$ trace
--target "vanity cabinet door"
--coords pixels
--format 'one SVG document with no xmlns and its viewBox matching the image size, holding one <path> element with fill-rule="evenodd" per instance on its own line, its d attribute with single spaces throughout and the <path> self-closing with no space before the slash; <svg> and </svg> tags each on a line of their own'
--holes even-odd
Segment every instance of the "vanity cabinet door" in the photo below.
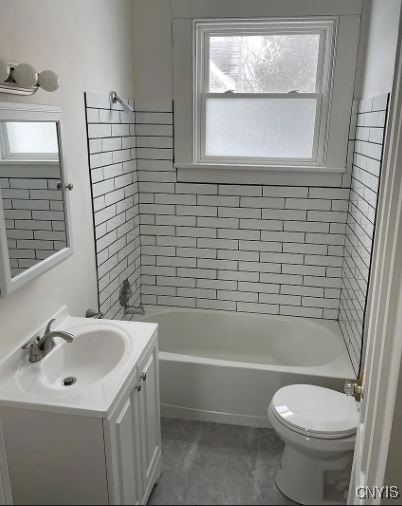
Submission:
<svg viewBox="0 0 402 506">
<path fill-rule="evenodd" d="M 138 391 L 134 386 L 127 397 L 106 422 L 109 426 L 106 432 L 107 440 L 109 440 L 109 451 L 106 452 L 109 460 L 108 470 L 109 494 L 109 499 L 111 504 L 121 504 L 125 505 L 140 504 L 142 503 L 141 448 L 139 437 L 140 415 L 139 406 L 140 400 Z"/>
<path fill-rule="evenodd" d="M 139 364 L 139 367 L 133 376 L 130 387 L 119 404 L 110 417 L 105 420 L 105 435 L 109 498 L 110 504 L 146 504 L 161 471 L 161 446 L 160 423 L 158 351 L 156 338 L 151 347 Z"/>
<path fill-rule="evenodd" d="M 140 399 L 141 427 L 143 484 L 144 482 L 143 499 L 145 503 L 155 483 L 159 479 L 161 460 L 161 440 L 160 417 L 159 376 L 158 348 L 156 343 L 150 352 L 140 366 L 139 371 L 140 377 L 142 381 L 142 389 Z"/>
</svg>

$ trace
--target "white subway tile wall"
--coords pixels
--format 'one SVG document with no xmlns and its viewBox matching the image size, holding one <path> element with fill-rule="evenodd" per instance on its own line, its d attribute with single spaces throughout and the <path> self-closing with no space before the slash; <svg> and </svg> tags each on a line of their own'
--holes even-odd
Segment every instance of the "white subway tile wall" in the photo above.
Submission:
<svg viewBox="0 0 402 506">
<path fill-rule="evenodd" d="M 123 111 L 120 105 L 111 105 L 108 96 L 91 93 L 85 93 L 87 121 L 89 161 L 93 202 L 98 284 L 99 308 L 107 318 L 123 318 L 124 314 L 119 302 L 119 291 L 123 281 L 128 278 L 134 291 L 130 303 L 137 306 L 140 302 L 140 233 L 138 198 L 138 189 L 136 159 L 135 113 Z M 132 106 L 134 101 L 129 101 Z"/>
<path fill-rule="evenodd" d="M 340 324 L 354 369 L 357 374 L 359 370 L 364 328 L 365 312 L 368 290 L 379 186 L 385 128 L 389 95 L 366 99 L 356 103 L 353 114 L 350 138 L 354 141 L 354 150 L 350 197 L 347 217 L 340 313 Z"/>
<path fill-rule="evenodd" d="M 11 272 L 14 277 L 66 247 L 66 235 L 64 217 L 63 195 L 61 190 L 56 189 L 60 178 L 29 178 L 26 174 L 20 177 L 17 165 L 13 169 L 13 177 L 0 177 L 0 187 L 2 191 L 2 200 L 4 212 Z"/>
<path fill-rule="evenodd" d="M 255 185 L 201 184 L 181 183 L 176 181 L 176 172 L 173 166 L 173 115 L 171 102 L 136 101 L 137 160 L 140 202 L 142 276 L 141 292 L 143 304 L 276 314 L 331 319 L 338 319 L 340 296 L 344 239 L 349 193 L 349 188 L 284 187 Z"/>
<path fill-rule="evenodd" d="M 364 308 L 366 297 L 388 95 L 361 102 L 359 110 L 352 118 L 348 157 L 349 168 L 353 163 L 353 178 L 346 178 L 342 188 L 183 183 L 177 181 L 173 161 L 173 104 L 169 101 L 135 101 L 135 115 L 110 115 L 107 98 L 87 95 L 88 130 L 98 258 L 99 290 L 102 307 L 121 317 L 116 300 L 119 283 L 127 276 L 136 286 L 135 300 L 146 305 L 225 310 L 339 320 L 352 361 L 357 372 L 361 346 Z"/>
</svg>

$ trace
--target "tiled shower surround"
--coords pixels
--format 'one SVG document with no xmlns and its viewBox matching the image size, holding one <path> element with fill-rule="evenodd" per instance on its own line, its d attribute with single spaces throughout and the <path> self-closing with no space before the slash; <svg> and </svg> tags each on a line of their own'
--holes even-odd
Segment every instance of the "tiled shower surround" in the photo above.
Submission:
<svg viewBox="0 0 402 506">
<path fill-rule="evenodd" d="M 358 373 L 364 327 L 364 319 L 368 288 L 375 223 L 381 166 L 383 151 L 384 133 L 386 122 L 388 99 L 388 94 L 371 99 L 366 99 L 357 104 L 352 120 L 351 137 L 354 141 L 354 151 L 350 198 L 347 220 L 344 255 L 342 293 L 339 319 L 342 330 L 355 371 Z"/>
<path fill-rule="evenodd" d="M 93 202 L 99 302 L 100 310 L 109 318 L 118 318 L 123 316 L 123 311 L 119 303 L 119 291 L 123 280 L 129 279 L 133 289 L 132 304 L 139 304 L 140 296 L 140 249 L 137 178 L 135 144 L 135 113 L 122 111 L 120 106 L 111 106 L 108 96 L 86 93 L 87 130 L 92 196 Z"/>
<path fill-rule="evenodd" d="M 338 319 L 345 228 L 349 189 L 234 185 L 226 184 L 194 184 L 177 182 L 173 164 L 172 112 L 170 103 L 152 104 L 138 101 L 136 107 L 137 159 L 140 196 L 141 242 L 142 302 L 151 305 L 168 305 L 191 308 L 218 309 L 332 319 Z"/>
<path fill-rule="evenodd" d="M 347 220 L 349 230 L 353 213 L 348 213 L 350 188 L 336 188 L 188 183 L 178 182 L 173 164 L 173 114 L 171 101 L 135 101 L 135 126 L 136 152 L 131 151 L 131 156 L 137 160 L 138 194 L 139 205 L 128 219 L 140 224 L 141 258 L 141 301 L 144 305 L 226 310 L 297 316 L 339 320 L 341 288 L 351 282 L 351 276 L 342 281 Z M 113 152 L 111 160 L 102 159 L 103 172 L 114 165 Z M 356 197 L 356 168 L 352 184 L 352 198 Z M 94 202 L 97 209 L 99 197 L 95 191 Z M 101 133 L 107 140 L 110 135 L 109 130 Z M 105 199 L 109 198 L 108 189 L 103 188 Z M 344 308 L 344 323 L 350 319 Z M 135 180 L 135 171 L 133 162 L 132 176 Z M 116 219 L 112 212 L 108 219 Z M 96 169 L 92 162 L 91 173 Z"/>
</svg>

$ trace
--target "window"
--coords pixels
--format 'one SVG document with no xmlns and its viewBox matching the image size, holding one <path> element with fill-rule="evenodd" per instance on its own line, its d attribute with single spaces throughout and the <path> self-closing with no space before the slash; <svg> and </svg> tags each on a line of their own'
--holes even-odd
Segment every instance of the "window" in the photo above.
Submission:
<svg viewBox="0 0 402 506">
<path fill-rule="evenodd" d="M 3 160 L 41 160 L 58 161 L 59 158 L 57 123 L 53 122 L 27 122 L 9 121 L 0 123 L 0 158 Z"/>
<path fill-rule="evenodd" d="M 284 2 L 259 2 L 254 5 L 254 19 L 241 17 L 249 10 L 249 2 L 220 1 L 221 12 L 230 12 L 231 19 L 214 18 L 217 2 L 195 9 L 195 2 L 190 10 L 173 10 L 174 163 L 179 181 L 242 184 L 257 184 L 338 186 L 347 180 L 347 150 L 356 74 L 360 26 L 360 9 L 355 2 L 315 2 L 313 7 L 300 3 L 299 17 L 279 17 L 289 9 Z M 196 19 L 192 12 L 196 13 L 204 19 Z"/>
<path fill-rule="evenodd" d="M 203 164 L 207 163 L 249 165 L 323 166 L 325 162 L 326 148 L 333 77 L 336 19 L 267 20 L 194 22 L 195 50 L 194 72 L 193 159 L 195 163 Z"/>
</svg>

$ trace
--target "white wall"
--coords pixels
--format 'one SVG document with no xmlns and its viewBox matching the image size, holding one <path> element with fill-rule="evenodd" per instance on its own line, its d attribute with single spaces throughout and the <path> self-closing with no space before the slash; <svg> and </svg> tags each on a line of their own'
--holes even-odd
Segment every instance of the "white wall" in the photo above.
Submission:
<svg viewBox="0 0 402 506">
<path fill-rule="evenodd" d="M 357 98 L 365 98 L 377 96 L 391 91 L 394 72 L 395 59 L 401 7 L 401 0 L 368 0 L 366 3 L 366 13 L 365 17 L 366 31 L 365 36 L 367 41 L 363 41 L 361 55 L 361 80 L 357 83 L 356 94 Z"/>
<path fill-rule="evenodd" d="M 368 98 L 391 92 L 393 82 L 400 20 L 401 0 L 372 0 L 366 2 L 363 23 L 365 27 L 359 61 L 360 70 L 356 88 L 356 97 L 361 98 Z M 393 485 L 402 487 L 401 463 L 402 433 L 401 425 L 402 415 L 402 374 L 400 374 L 397 398 L 394 415 L 392 431 L 384 481 L 384 485 Z M 381 504 L 393 504 L 396 500 L 383 500 Z"/>
<path fill-rule="evenodd" d="M 201 15 L 200 9 L 211 9 L 209 0 L 147 0 L 133 0 L 134 5 L 133 14 L 134 33 L 133 38 L 135 60 L 134 67 L 136 98 L 172 99 L 172 43 L 171 22 L 172 14 L 187 17 L 193 12 L 194 16 Z M 401 0 L 365 0 L 365 11 L 363 15 L 364 30 L 362 40 L 360 63 L 360 75 L 356 88 L 356 96 L 360 98 L 376 96 L 390 91 L 392 83 Z M 330 4 L 326 1 L 316 2 L 306 1 L 296 3 L 291 0 L 279 2 L 271 2 L 270 11 L 274 15 L 294 15 L 302 12 L 306 15 L 334 13 L 334 8 L 339 12 L 360 12 L 360 2 L 350 2 L 346 5 L 343 1 Z M 230 5 L 229 11 L 231 16 L 246 4 L 252 15 L 252 10 L 262 4 L 257 0 L 251 0 L 246 3 L 236 0 L 214 0 L 215 15 L 223 15 L 225 5 Z"/>
<path fill-rule="evenodd" d="M 310 0 L 284 0 L 280 2 L 273 0 L 133 0 L 133 26 L 134 30 L 133 39 L 135 61 L 134 66 L 134 79 L 136 94 L 136 98 L 147 99 L 172 99 L 173 95 L 172 84 L 173 76 L 172 17 L 237 17 L 247 17 L 260 16 L 262 12 L 267 12 L 271 16 L 331 15 L 340 14 L 360 14 L 361 10 L 362 0 Z"/>
<path fill-rule="evenodd" d="M 133 0 L 133 36 L 134 58 L 134 73 L 136 98 L 172 99 L 173 95 L 172 83 L 173 79 L 172 31 L 171 24 L 171 0 Z"/>
<path fill-rule="evenodd" d="M 107 92 L 114 88 L 124 96 L 133 96 L 133 81 L 131 23 L 131 0 L 1 0 L 0 27 L 0 56 L 12 61 L 32 63 L 38 70 L 52 68 L 61 76 L 61 86 L 58 92 L 52 94 L 40 91 L 31 98 L 14 98 L 10 95 L 0 96 L 0 100 L 9 102 L 13 100 L 61 105 L 64 116 L 64 149 L 71 181 L 76 186 L 71 195 L 72 209 L 72 226 L 75 254 L 65 262 L 10 296 L 0 300 L 0 357 L 18 341 L 65 303 L 69 305 L 72 314 L 82 315 L 88 307 L 97 305 L 94 248 L 85 125 L 84 91 Z"/>
</svg>

